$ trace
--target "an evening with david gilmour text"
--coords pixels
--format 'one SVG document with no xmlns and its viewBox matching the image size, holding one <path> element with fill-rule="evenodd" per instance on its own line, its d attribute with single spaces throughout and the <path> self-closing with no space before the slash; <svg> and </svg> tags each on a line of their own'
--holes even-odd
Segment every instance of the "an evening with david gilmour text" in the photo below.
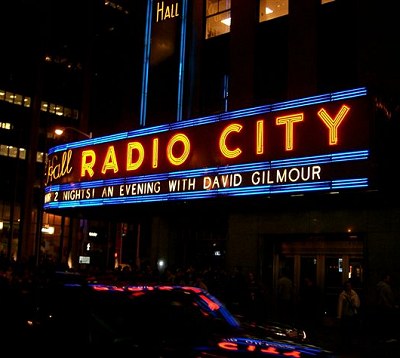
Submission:
<svg viewBox="0 0 400 358">
<path fill-rule="evenodd" d="M 98 198 L 117 197 L 158 194 L 167 192 L 172 193 L 179 192 L 209 190 L 228 188 L 253 185 L 265 185 L 301 182 L 321 179 L 321 166 L 314 166 L 310 167 L 296 167 L 288 169 L 259 171 L 248 173 L 238 173 L 222 175 L 168 180 L 164 181 L 144 182 L 128 184 L 123 184 L 115 186 L 108 186 L 100 188 L 76 189 L 63 191 L 60 198 L 58 192 L 54 193 L 53 201 L 62 200 L 78 200 Z"/>
</svg>

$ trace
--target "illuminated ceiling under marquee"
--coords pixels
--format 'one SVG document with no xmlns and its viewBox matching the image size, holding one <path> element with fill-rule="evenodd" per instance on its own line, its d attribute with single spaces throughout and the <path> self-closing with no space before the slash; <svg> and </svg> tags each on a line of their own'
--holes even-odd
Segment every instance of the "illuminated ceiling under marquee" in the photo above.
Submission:
<svg viewBox="0 0 400 358">
<path fill-rule="evenodd" d="M 136 130 L 60 145 L 49 150 L 45 190 L 45 209 L 55 209 L 149 202 L 157 202 L 235 196 L 268 195 L 284 193 L 299 193 L 317 191 L 333 191 L 356 188 L 366 188 L 370 186 L 369 172 L 370 148 L 370 126 L 373 116 L 366 87 L 349 90 L 223 113 L 216 115 Z"/>
</svg>

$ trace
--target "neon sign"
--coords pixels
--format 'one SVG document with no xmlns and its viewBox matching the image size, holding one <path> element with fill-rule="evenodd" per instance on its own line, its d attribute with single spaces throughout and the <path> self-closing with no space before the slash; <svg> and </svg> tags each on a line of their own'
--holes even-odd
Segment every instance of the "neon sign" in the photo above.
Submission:
<svg viewBox="0 0 400 358">
<path fill-rule="evenodd" d="M 71 143 L 51 148 L 46 169 L 46 187 L 45 208 L 59 208 L 79 205 L 87 206 L 136 202 L 190 199 L 220 196 L 232 196 L 314 191 L 367 187 L 369 183 L 369 171 L 368 167 L 371 113 L 366 90 L 361 88 L 271 105 L 224 113 L 219 115 L 184 121 Z"/>
<path fill-rule="evenodd" d="M 324 353 L 330 353 L 329 351 L 325 351 L 317 347 L 297 345 L 295 343 L 274 341 L 268 340 L 263 340 L 252 338 L 235 337 L 221 340 L 218 344 L 219 348 L 226 351 L 249 352 L 254 352 L 255 354 L 259 354 L 267 356 L 273 355 L 283 357 L 294 357 L 299 358 L 303 356 L 317 356 Z"/>
</svg>

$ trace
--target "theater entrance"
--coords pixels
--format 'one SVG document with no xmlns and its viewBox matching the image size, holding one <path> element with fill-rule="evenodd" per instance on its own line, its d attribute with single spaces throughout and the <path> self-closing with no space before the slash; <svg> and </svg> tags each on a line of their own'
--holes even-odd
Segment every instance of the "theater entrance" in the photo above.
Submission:
<svg viewBox="0 0 400 358">
<path fill-rule="evenodd" d="M 363 296 L 364 274 L 364 235 L 358 234 L 347 235 L 337 234 L 311 235 L 295 235 L 276 235 L 264 239 L 261 245 L 264 246 L 262 264 L 263 279 L 267 287 L 271 287 L 275 300 L 277 293 L 277 284 L 281 273 L 285 271 L 293 283 L 295 305 L 298 300 L 301 289 L 306 277 L 314 281 L 321 293 L 321 306 L 326 317 L 336 317 L 337 299 L 345 280 L 351 279 L 359 295 Z"/>
</svg>

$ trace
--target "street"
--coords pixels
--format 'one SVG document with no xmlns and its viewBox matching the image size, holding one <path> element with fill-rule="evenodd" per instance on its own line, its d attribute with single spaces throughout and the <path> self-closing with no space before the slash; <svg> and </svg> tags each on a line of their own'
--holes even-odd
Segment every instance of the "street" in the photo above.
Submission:
<svg viewBox="0 0 400 358">
<path fill-rule="evenodd" d="M 376 333 L 381 327 L 376 327 L 372 328 L 367 324 L 365 324 L 361 327 L 359 335 L 351 348 L 345 350 L 341 347 L 340 334 L 340 328 L 336 325 L 323 325 L 317 332 L 315 337 L 315 344 L 320 345 L 337 353 L 338 357 L 349 358 L 370 357 L 389 358 L 400 357 L 400 340 L 394 338 L 390 338 L 383 340 L 378 339 Z"/>
</svg>

